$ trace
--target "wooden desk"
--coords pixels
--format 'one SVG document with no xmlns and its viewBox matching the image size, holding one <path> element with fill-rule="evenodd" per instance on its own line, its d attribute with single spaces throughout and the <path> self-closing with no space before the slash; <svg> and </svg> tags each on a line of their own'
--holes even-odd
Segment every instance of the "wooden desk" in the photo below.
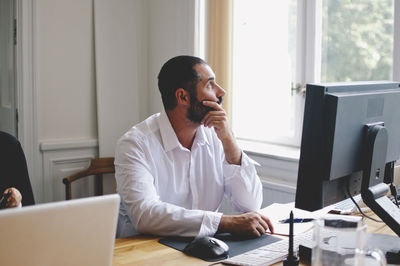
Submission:
<svg viewBox="0 0 400 266">
<path fill-rule="evenodd" d="M 159 237 L 137 236 L 132 238 L 116 239 L 113 260 L 113 266 L 128 265 L 154 265 L 159 266 L 164 265 L 168 266 L 185 265 L 208 265 L 212 263 L 207 262 L 200 259 L 188 256 L 182 252 L 158 243 Z"/>
<path fill-rule="evenodd" d="M 159 266 L 164 265 L 169 265 L 173 266 L 178 265 L 210 265 L 212 263 L 188 256 L 177 250 L 158 243 L 159 237 L 137 236 L 132 238 L 116 239 L 114 251 L 113 264 L 114 266 L 127 265 L 155 265 Z M 396 235 L 389 227 L 382 223 L 377 223 L 365 218 L 367 226 L 367 231 L 373 233 Z M 283 263 L 279 263 L 276 265 L 280 265 Z M 371 216 L 376 217 L 376 214 Z"/>
</svg>

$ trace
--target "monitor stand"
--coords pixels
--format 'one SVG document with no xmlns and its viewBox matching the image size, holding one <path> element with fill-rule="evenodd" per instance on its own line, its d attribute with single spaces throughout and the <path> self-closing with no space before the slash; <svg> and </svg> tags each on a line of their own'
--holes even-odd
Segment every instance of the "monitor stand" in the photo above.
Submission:
<svg viewBox="0 0 400 266">
<path fill-rule="evenodd" d="M 361 193 L 362 198 L 366 205 L 371 208 L 377 216 L 378 216 L 400 237 L 400 209 L 386 196 L 389 191 L 388 185 L 384 183 L 384 175 L 386 162 L 386 158 L 388 138 L 388 134 L 386 129 L 382 123 L 365 125 L 366 132 L 365 145 L 362 186 Z"/>
</svg>

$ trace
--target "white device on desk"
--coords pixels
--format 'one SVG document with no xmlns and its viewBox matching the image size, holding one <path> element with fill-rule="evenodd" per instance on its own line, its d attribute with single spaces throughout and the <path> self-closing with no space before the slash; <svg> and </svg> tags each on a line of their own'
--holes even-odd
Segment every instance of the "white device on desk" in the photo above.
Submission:
<svg viewBox="0 0 400 266">
<path fill-rule="evenodd" d="M 266 265 L 270 265 L 281 261 L 287 257 L 288 253 L 289 239 L 284 239 L 261 247 L 227 259 L 227 260 L 222 261 L 224 264 L 233 265 L 251 266 Z M 294 252 L 298 251 L 299 244 L 303 244 L 312 245 L 313 231 L 311 230 L 304 233 L 299 234 L 294 236 L 293 243 Z"/>
<path fill-rule="evenodd" d="M 329 211 L 332 213 L 346 215 L 349 214 L 355 214 L 360 212 L 354 203 L 350 198 L 346 198 L 348 199 L 343 200 L 332 205 L 333 209 Z M 359 194 L 353 197 L 353 198 L 359 206 L 363 212 L 368 210 L 370 209 L 366 206 L 361 197 L 361 194 Z"/>
<path fill-rule="evenodd" d="M 0 264 L 13 266 L 40 265 L 75 266 L 79 265 L 94 266 L 111 265 L 112 260 L 120 198 L 117 194 L 43 204 L 19 208 L 9 209 L 0 211 L 1 240 L 0 245 Z"/>
</svg>

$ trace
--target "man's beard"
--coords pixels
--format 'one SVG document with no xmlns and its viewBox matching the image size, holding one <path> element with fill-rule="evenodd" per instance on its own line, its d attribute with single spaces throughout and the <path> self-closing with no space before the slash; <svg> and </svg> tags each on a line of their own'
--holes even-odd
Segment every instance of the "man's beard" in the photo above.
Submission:
<svg viewBox="0 0 400 266">
<path fill-rule="evenodd" d="M 203 105 L 203 103 L 202 102 L 198 100 L 197 95 L 190 95 L 191 103 L 189 109 L 188 107 L 187 117 L 191 122 L 196 123 L 200 123 L 205 116 L 209 111 L 211 111 L 215 110 L 214 108 Z M 222 104 L 222 96 L 221 96 L 219 97 L 218 98 L 218 104 Z"/>
</svg>

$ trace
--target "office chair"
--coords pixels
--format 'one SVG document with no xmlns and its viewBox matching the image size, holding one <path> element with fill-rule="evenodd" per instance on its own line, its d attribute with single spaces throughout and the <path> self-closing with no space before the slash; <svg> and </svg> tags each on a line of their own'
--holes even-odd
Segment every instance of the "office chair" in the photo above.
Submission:
<svg viewBox="0 0 400 266">
<path fill-rule="evenodd" d="M 0 193 L 2 194 L 6 188 L 14 187 L 19 190 L 22 196 L 22 206 L 33 205 L 35 204 L 34 197 L 30 180 L 28 172 L 26 160 L 25 155 L 19 141 L 13 136 L 5 132 L 0 131 Z"/>
<path fill-rule="evenodd" d="M 114 157 L 105 157 L 103 158 L 96 158 L 92 159 L 88 168 L 84 170 L 78 172 L 70 176 L 63 178 L 63 182 L 65 185 L 66 196 L 66 200 L 70 200 L 72 197 L 72 192 L 71 183 L 79 179 L 90 176 L 95 175 L 95 195 L 103 195 L 103 174 L 115 173 L 114 161 Z M 115 183 L 114 185 L 114 192 L 115 190 Z"/>
</svg>

